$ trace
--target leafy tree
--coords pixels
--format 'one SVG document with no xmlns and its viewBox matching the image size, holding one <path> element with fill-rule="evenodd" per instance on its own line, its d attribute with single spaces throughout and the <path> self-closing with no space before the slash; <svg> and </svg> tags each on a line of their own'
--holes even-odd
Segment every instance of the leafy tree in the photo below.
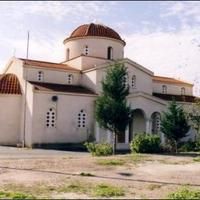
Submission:
<svg viewBox="0 0 200 200">
<path fill-rule="evenodd" d="M 191 122 L 191 126 L 197 131 L 199 137 L 200 135 L 200 99 L 196 99 L 195 102 L 192 107 L 191 111 L 189 113 L 189 118 Z"/>
<path fill-rule="evenodd" d="M 106 75 L 105 80 L 102 81 L 102 94 L 97 98 L 96 105 L 95 116 L 96 114 L 96 119 L 100 126 L 111 131 L 113 134 L 113 154 L 115 154 L 116 146 L 116 137 L 119 134 L 125 133 L 125 130 L 129 122 L 132 117 L 132 112 L 129 106 L 127 106 L 126 97 L 129 93 L 129 87 L 125 84 L 125 80 L 127 76 L 127 70 L 124 66 L 124 65 L 119 63 L 115 63 L 115 64 L 110 66 L 107 71 Z"/>
<path fill-rule="evenodd" d="M 182 107 L 182 106 L 177 105 L 177 104 L 174 100 L 169 104 L 168 109 L 166 112 L 163 112 L 163 115 L 161 119 L 161 131 L 165 134 L 166 138 L 170 141 L 171 145 L 175 147 L 175 151 L 177 152 L 177 144 L 180 140 L 181 138 L 185 137 L 190 127 L 188 124 L 186 115 Z"/>
</svg>

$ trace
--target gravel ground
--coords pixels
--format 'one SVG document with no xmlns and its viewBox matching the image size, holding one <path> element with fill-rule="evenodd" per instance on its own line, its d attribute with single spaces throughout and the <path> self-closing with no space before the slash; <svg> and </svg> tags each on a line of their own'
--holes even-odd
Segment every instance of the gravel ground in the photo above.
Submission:
<svg viewBox="0 0 200 200">
<path fill-rule="evenodd" d="M 156 199 L 165 198 L 169 192 L 174 191 L 178 188 L 184 185 L 190 185 L 190 187 L 200 189 L 200 162 L 195 162 L 192 156 L 177 156 L 155 155 L 139 155 L 137 159 L 132 159 L 130 154 L 112 156 L 99 158 L 93 157 L 88 153 L 50 150 L 30 149 L 25 149 L 10 147 L 0 147 L 0 188 L 8 190 L 30 192 L 38 197 L 75 199 L 80 198 L 82 199 L 95 198 L 87 192 L 76 192 L 70 191 L 60 192 L 59 189 L 66 185 L 74 183 L 78 183 L 89 190 L 92 187 L 98 184 L 103 183 L 119 187 L 124 189 L 126 195 L 122 198 L 142 198 L 140 199 L 148 198 Z M 100 160 L 109 160 L 111 159 L 120 160 L 124 161 L 122 165 L 101 165 L 96 162 Z M 80 176 L 82 172 L 89 173 L 94 176 Z"/>
</svg>

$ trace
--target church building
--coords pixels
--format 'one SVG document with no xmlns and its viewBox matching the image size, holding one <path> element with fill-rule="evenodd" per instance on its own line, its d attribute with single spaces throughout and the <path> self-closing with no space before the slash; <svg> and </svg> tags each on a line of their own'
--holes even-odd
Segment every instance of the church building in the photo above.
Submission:
<svg viewBox="0 0 200 200">
<path fill-rule="evenodd" d="M 95 100 L 102 91 L 101 84 L 102 79 L 105 77 L 107 68 L 116 61 L 123 64 L 127 67 L 128 75 L 126 79 L 126 84 L 129 84 L 129 88 L 130 93 L 127 98 L 128 103 L 134 111 L 133 118 L 124 135 L 118 138 L 117 145 L 117 149 L 128 149 L 130 141 L 134 138 L 134 134 L 140 132 L 145 132 L 151 134 L 158 134 L 163 141 L 163 135 L 160 131 L 160 125 L 161 113 L 166 110 L 169 102 L 174 98 L 180 104 L 186 107 L 191 105 L 195 98 L 193 94 L 193 84 L 183 81 L 168 77 L 157 76 L 150 70 L 128 58 L 124 58 L 124 52 L 125 42 L 116 31 L 111 28 L 104 25 L 91 23 L 82 25 L 76 28 L 63 42 L 65 49 L 65 60 L 61 62 L 57 63 L 21 58 L 12 57 L 9 61 L 0 77 L 0 145 L 23 145 L 30 147 L 45 144 L 70 143 L 80 143 L 85 141 L 92 135 L 97 142 L 111 142 L 112 138 L 112 133 L 99 127 L 94 115 L 95 107 Z M 194 132 L 190 130 L 191 134 Z"/>
</svg>

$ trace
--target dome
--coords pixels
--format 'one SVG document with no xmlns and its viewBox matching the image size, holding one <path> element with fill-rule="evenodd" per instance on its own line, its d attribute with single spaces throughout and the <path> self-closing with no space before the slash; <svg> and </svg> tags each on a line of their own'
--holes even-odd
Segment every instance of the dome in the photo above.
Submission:
<svg viewBox="0 0 200 200">
<path fill-rule="evenodd" d="M 19 81 L 16 75 L 12 74 L 3 74 L 2 76 L 1 74 L 0 81 L 0 93 L 3 94 L 22 94 L 21 91 L 21 89 Z"/>
<path fill-rule="evenodd" d="M 79 37 L 93 36 L 97 36 L 110 38 L 122 41 L 125 45 L 125 41 L 123 41 L 118 33 L 111 28 L 101 24 L 97 24 L 91 23 L 90 24 L 86 24 L 82 25 L 77 28 L 71 33 L 70 37 L 69 37 L 64 40 L 64 44 L 66 40 Z"/>
</svg>

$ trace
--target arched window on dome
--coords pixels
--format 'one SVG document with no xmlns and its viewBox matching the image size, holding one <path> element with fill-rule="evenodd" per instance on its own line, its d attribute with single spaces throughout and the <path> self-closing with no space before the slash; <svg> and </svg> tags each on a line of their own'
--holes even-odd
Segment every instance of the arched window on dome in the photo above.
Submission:
<svg viewBox="0 0 200 200">
<path fill-rule="evenodd" d="M 46 127 L 49 128 L 56 128 L 56 112 L 54 108 L 50 108 L 47 112 L 46 115 Z"/>
<path fill-rule="evenodd" d="M 86 113 L 84 110 L 81 110 L 78 114 L 78 125 L 77 123 L 78 128 L 85 128 L 86 126 L 86 116 L 87 118 Z"/>
<path fill-rule="evenodd" d="M 88 55 L 89 53 L 89 49 L 87 44 L 84 49 L 84 55 Z"/>
<path fill-rule="evenodd" d="M 113 59 L 113 48 L 112 47 L 108 47 L 107 52 L 107 59 L 109 59 L 109 60 Z"/>
<path fill-rule="evenodd" d="M 162 87 L 162 92 L 163 94 L 167 94 L 167 87 L 168 86 L 164 85 Z"/>
<path fill-rule="evenodd" d="M 181 95 L 185 95 L 185 88 L 183 86 L 181 89 Z"/>
<path fill-rule="evenodd" d="M 38 71 L 38 73 L 37 77 L 38 81 L 43 81 L 44 79 L 44 72 L 42 71 Z"/>
<path fill-rule="evenodd" d="M 68 62 L 70 55 L 70 50 L 71 49 L 67 48 L 66 53 L 66 59 Z"/>
</svg>

